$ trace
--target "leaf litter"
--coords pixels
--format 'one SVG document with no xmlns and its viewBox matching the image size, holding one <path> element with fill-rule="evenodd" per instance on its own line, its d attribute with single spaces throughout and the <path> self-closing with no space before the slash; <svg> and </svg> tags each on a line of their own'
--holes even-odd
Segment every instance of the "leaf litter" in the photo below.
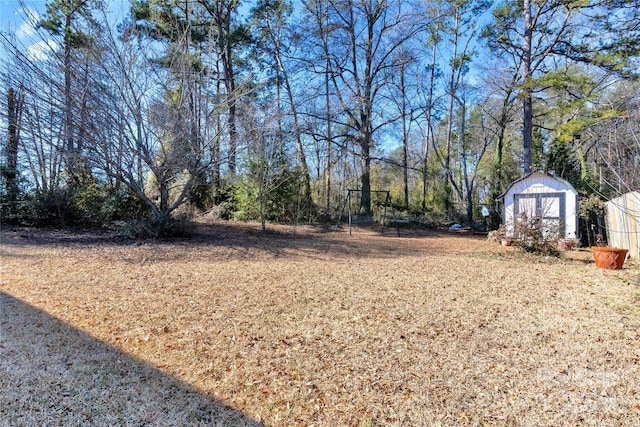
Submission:
<svg viewBox="0 0 640 427">
<path fill-rule="evenodd" d="M 203 221 L 192 238 L 163 241 L 119 242 L 105 236 L 56 231 L 21 229 L 2 231 L 1 293 L 9 297 L 45 313 L 34 326 L 28 319 L 0 315 L 1 327 L 22 330 L 22 342 L 0 331 L 0 369 L 11 376 L 0 376 L 0 425 L 45 425 L 61 420 L 81 424 L 224 425 L 323 426 L 345 425 L 522 426 L 634 426 L 640 417 L 640 289 L 631 279 L 639 274 L 637 262 L 615 272 L 596 269 L 587 250 L 568 251 L 561 260 L 532 256 L 474 237 L 403 229 L 403 237 L 368 229 L 356 229 L 354 235 L 308 227 L 270 226 L 271 233 L 260 233 L 256 225 Z M 168 393 L 187 395 L 172 406 L 157 398 Z M 57 335 L 37 332 L 64 326 L 78 332 Z M 61 371 L 46 377 L 32 366 L 50 366 Z M 81 346 L 73 342 L 79 333 L 88 335 Z M 62 361 L 59 348 L 74 348 Z M 27 351 L 33 360 L 25 364 L 20 359 Z M 145 385 L 144 375 L 160 378 Z M 95 366 L 111 366 L 103 373 Z"/>
</svg>

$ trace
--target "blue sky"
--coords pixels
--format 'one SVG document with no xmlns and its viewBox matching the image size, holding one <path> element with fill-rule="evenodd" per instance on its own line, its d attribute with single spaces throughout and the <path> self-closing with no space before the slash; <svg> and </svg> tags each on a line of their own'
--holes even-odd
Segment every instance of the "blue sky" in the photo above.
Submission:
<svg viewBox="0 0 640 427">
<path fill-rule="evenodd" d="M 20 42 L 27 46 L 31 46 L 39 41 L 33 38 L 34 34 L 34 29 L 33 25 L 46 10 L 46 3 L 52 0 L 0 0 L 0 31 L 15 34 L 18 38 Z M 110 17 L 116 22 L 121 22 L 128 11 L 131 0 L 104 0 L 108 7 Z M 245 1 L 244 5 L 241 9 L 241 14 L 247 14 L 249 8 L 253 3 L 253 1 Z"/>
<path fill-rule="evenodd" d="M 49 0 L 0 0 L 0 31 L 15 35 L 19 42 L 26 47 L 31 55 L 35 55 L 45 50 L 43 45 L 47 43 L 36 35 L 34 27 L 36 23 L 46 9 L 46 5 Z M 117 22 L 121 21 L 124 15 L 128 10 L 130 0 L 105 0 L 109 7 L 109 13 Z"/>
<path fill-rule="evenodd" d="M 28 17 L 32 16 L 36 18 L 45 11 L 46 5 L 49 0 L 25 0 L 21 2 L 18 0 L 0 0 L 0 23 L 2 31 L 7 31 L 16 33 L 20 37 L 29 31 Z M 119 16 L 119 21 L 128 9 L 131 0 L 105 0 L 109 7 L 110 15 L 115 17 Z"/>
<path fill-rule="evenodd" d="M 32 55 L 37 53 L 38 49 L 43 52 L 43 41 L 37 38 L 35 32 L 35 25 L 40 15 L 45 10 L 46 0 L 26 0 L 22 3 L 17 0 L 0 0 L 0 27 L 2 32 L 6 34 L 15 35 L 19 43 L 27 47 Z"/>
<path fill-rule="evenodd" d="M 10 32 L 22 37 L 25 32 L 29 32 L 29 27 L 27 23 L 28 17 L 30 14 L 34 16 L 44 11 L 46 2 L 45 0 L 25 0 L 24 3 L 25 8 L 24 9 L 18 0 L 0 0 L 0 23 L 2 27 L 2 31 Z"/>
</svg>

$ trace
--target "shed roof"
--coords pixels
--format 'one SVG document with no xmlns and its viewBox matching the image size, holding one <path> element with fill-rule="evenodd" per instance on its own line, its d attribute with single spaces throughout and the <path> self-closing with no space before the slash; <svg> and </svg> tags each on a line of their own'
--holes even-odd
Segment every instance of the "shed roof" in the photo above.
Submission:
<svg viewBox="0 0 640 427">
<path fill-rule="evenodd" d="M 497 197 L 497 200 L 502 200 L 511 189 L 513 187 L 517 184 L 530 178 L 535 175 L 543 176 L 557 181 L 561 183 L 570 189 L 577 193 L 577 192 L 570 182 L 553 174 L 544 171 L 539 170 L 533 171 L 526 175 L 512 182 L 509 186 L 501 195 Z"/>
</svg>

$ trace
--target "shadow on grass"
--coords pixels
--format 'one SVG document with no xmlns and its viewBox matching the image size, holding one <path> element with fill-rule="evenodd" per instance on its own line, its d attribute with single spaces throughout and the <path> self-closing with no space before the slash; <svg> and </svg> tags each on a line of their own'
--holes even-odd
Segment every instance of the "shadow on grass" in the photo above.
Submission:
<svg viewBox="0 0 640 427">
<path fill-rule="evenodd" d="M 147 250 L 147 258 L 156 261 L 163 260 L 167 248 L 178 249 L 199 249 L 205 257 L 213 249 L 222 249 L 227 259 L 253 258 L 257 251 L 276 257 L 307 258 L 329 256 L 342 256 L 396 258 L 405 246 L 405 238 L 425 238 L 435 243 L 443 237 L 474 238 L 475 236 L 458 236 L 425 230 L 406 230 L 398 238 L 395 230 L 387 229 L 383 235 L 379 228 L 363 227 L 354 227 L 353 237 L 349 235 L 348 230 L 342 229 L 336 231 L 335 227 L 317 226 L 292 227 L 288 226 L 272 226 L 265 232 L 261 231 L 258 224 L 227 222 L 194 224 L 192 232 L 188 237 L 131 240 L 120 237 L 112 231 L 100 230 L 17 228 L 3 230 L 0 238 L 0 243 L 9 247 L 46 247 L 69 248 L 101 247 L 120 248 L 141 247 Z M 413 246 L 412 251 L 427 254 L 433 254 L 442 251 L 441 244 L 427 244 L 420 248 Z M 17 257 L 15 253 L 6 253 L 7 257 Z M 169 259 L 173 260 L 176 253 L 172 253 Z M 361 240 L 364 236 L 366 243 Z"/>
<path fill-rule="evenodd" d="M 85 425 L 172 425 L 259 426 L 263 425 L 187 384 L 168 375 L 15 298 L 0 291 L 0 426 Z"/>
</svg>

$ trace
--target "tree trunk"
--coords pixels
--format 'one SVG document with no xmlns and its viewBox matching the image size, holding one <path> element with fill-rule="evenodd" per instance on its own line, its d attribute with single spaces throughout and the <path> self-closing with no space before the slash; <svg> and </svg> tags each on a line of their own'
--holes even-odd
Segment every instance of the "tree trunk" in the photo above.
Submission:
<svg viewBox="0 0 640 427">
<path fill-rule="evenodd" d="M 504 141 L 505 137 L 506 115 L 504 109 L 496 143 L 496 148 L 494 160 L 494 172 L 491 185 L 491 200 L 494 204 L 490 210 L 489 227 L 492 231 L 498 228 L 500 224 L 500 213 L 496 211 L 495 206 L 498 202 L 498 198 L 501 193 L 501 185 L 503 177 L 503 170 L 502 172 L 503 161 Z"/>
<path fill-rule="evenodd" d="M 6 165 L 3 172 L 5 180 L 7 202 L 12 203 L 16 201 L 18 194 L 17 168 L 18 146 L 18 125 L 19 107 L 20 103 L 16 96 L 16 92 L 13 88 L 9 88 L 7 95 L 8 99 L 7 103 L 8 131 L 8 139 L 6 149 Z"/>
<path fill-rule="evenodd" d="M 532 96 L 532 90 L 530 86 L 531 72 L 532 43 L 533 27 L 531 11 L 532 12 L 531 0 L 524 0 L 524 23 L 525 27 L 523 41 L 523 59 L 522 70 L 524 85 L 525 85 L 523 99 L 523 163 L 524 173 L 527 174 L 532 171 L 533 157 L 532 158 L 533 140 L 533 119 Z"/>
<path fill-rule="evenodd" d="M 73 108 L 72 91 L 71 50 L 71 43 L 68 35 L 71 31 L 72 17 L 70 12 L 66 16 L 64 31 L 65 31 L 63 59 L 64 75 L 64 131 L 63 133 L 66 167 L 73 185 L 79 184 L 77 173 L 77 158 L 75 150 L 72 132 L 73 128 L 73 119 L 72 112 Z"/>
<path fill-rule="evenodd" d="M 422 176 L 422 209 L 426 210 L 427 183 L 428 163 L 428 157 L 430 138 L 433 138 L 432 127 L 432 120 L 433 98 L 435 82 L 435 70 L 437 55 L 437 36 L 433 38 L 432 57 L 430 75 L 429 92 L 427 102 L 426 131 L 423 153 Z"/>
<path fill-rule="evenodd" d="M 312 198 L 310 182 L 311 180 L 305 152 L 301 137 L 301 132 L 297 110 L 294 99 L 293 90 L 290 83 L 288 74 L 281 60 L 280 51 L 278 42 L 274 40 L 276 44 L 276 59 L 278 64 L 279 70 L 282 74 L 282 78 L 286 89 L 288 101 L 290 104 L 294 127 L 298 157 L 301 166 L 301 170 L 303 178 L 303 198 L 305 206 L 309 209 L 311 208 Z"/>
<path fill-rule="evenodd" d="M 361 115 L 363 125 L 368 127 L 364 129 L 361 129 L 359 139 L 361 151 L 362 166 L 361 183 L 362 187 L 361 202 L 361 214 L 365 216 L 370 216 L 372 211 L 371 204 L 371 184 L 370 180 L 371 160 L 370 150 L 371 150 L 372 137 L 370 129 L 370 119 L 367 113 L 363 112 Z"/>
<path fill-rule="evenodd" d="M 332 134 L 331 111 L 330 103 L 329 80 L 329 74 L 331 69 L 331 65 L 328 44 L 328 8 L 327 10 L 327 28 L 325 28 L 324 35 L 323 45 L 325 57 L 325 101 L 327 129 L 326 155 L 325 162 L 325 172 L 324 176 L 325 188 L 325 207 L 327 214 L 330 214 L 331 204 L 331 177 L 332 161 L 331 157 L 332 147 Z"/>
<path fill-rule="evenodd" d="M 473 222 L 473 179 L 470 183 L 469 178 L 466 151 L 465 137 L 466 105 L 465 100 L 457 99 L 460 105 L 461 111 L 460 138 L 459 136 L 460 143 L 462 167 L 462 175 L 467 205 L 467 224 L 471 225 Z"/>
<path fill-rule="evenodd" d="M 230 59 L 225 60 L 225 79 L 227 94 L 228 116 L 229 138 L 229 171 L 232 177 L 234 176 L 236 171 L 237 157 L 237 143 L 236 110 L 236 101 L 235 84 L 233 72 L 233 68 L 230 57 L 231 55 L 231 48 L 230 45 L 226 48 L 228 54 L 224 55 Z"/>
<path fill-rule="evenodd" d="M 213 169 L 211 173 L 211 179 L 214 189 L 213 188 L 214 197 L 214 203 L 217 204 L 221 202 L 221 196 L 222 192 L 221 185 L 221 154 L 220 139 L 217 135 L 221 135 L 223 126 L 222 122 L 221 111 L 217 108 L 215 111 L 215 136 L 214 141 L 211 145 L 211 154 L 213 166 Z M 215 73 L 216 77 L 216 93 L 220 95 L 221 91 L 222 83 L 220 76 L 219 63 L 217 60 Z"/>
<path fill-rule="evenodd" d="M 456 182 L 455 174 L 451 165 L 451 160 L 453 145 L 453 131 L 454 109 L 454 102 L 456 99 L 456 94 L 460 77 L 460 68 L 462 64 L 455 65 L 458 58 L 458 47 L 461 17 L 460 16 L 460 11 L 456 8 L 454 20 L 452 55 L 452 64 L 449 85 L 449 95 L 448 116 L 446 136 L 446 149 L 444 163 L 444 167 L 447 178 L 448 191 L 455 190 L 456 194 L 460 200 L 464 199 L 460 186 Z M 451 199 L 446 200 L 446 212 L 448 216 L 451 212 Z"/>
<path fill-rule="evenodd" d="M 224 80 L 226 93 L 226 99 L 228 114 L 229 149 L 228 162 L 229 172 L 231 176 L 235 176 L 236 171 L 237 139 L 237 132 L 236 107 L 237 97 L 235 85 L 235 77 L 233 67 L 232 44 L 230 38 L 231 14 L 230 5 L 228 5 L 226 10 L 222 10 L 224 6 L 219 6 L 218 12 L 216 17 L 219 35 L 222 44 L 221 53 L 221 58 L 223 65 Z"/>
<path fill-rule="evenodd" d="M 405 82 L 405 67 L 402 63 L 400 70 L 400 87 L 402 99 L 401 102 L 402 130 L 402 139 L 403 137 L 402 145 L 403 165 L 402 163 L 403 171 L 404 202 L 406 210 L 409 208 L 409 197 L 408 174 L 408 139 L 406 103 Z"/>
<path fill-rule="evenodd" d="M 371 185 L 370 180 L 371 176 L 370 172 L 371 162 L 370 152 L 372 144 L 373 130 L 372 132 L 373 88 L 373 68 L 374 53 L 373 48 L 375 32 L 374 27 L 377 18 L 374 13 L 367 15 L 367 34 L 365 54 L 365 66 L 363 74 L 363 79 L 362 96 L 360 99 L 360 131 L 359 133 L 363 168 L 361 178 L 362 188 L 361 209 L 361 213 L 366 216 L 371 215 L 372 211 L 371 202 Z M 354 70 L 357 70 L 356 49 L 356 44 L 354 39 L 353 46 L 353 54 Z M 351 35 L 355 38 L 355 32 Z M 351 30 L 355 31 L 355 27 Z"/>
<path fill-rule="evenodd" d="M 361 209 L 359 213 L 364 216 L 370 216 L 372 212 L 371 205 L 371 194 L 370 171 L 371 160 L 369 150 L 369 144 L 364 142 L 361 144 L 362 152 L 362 163 L 363 169 L 361 177 L 362 192 L 361 193 Z"/>
</svg>

